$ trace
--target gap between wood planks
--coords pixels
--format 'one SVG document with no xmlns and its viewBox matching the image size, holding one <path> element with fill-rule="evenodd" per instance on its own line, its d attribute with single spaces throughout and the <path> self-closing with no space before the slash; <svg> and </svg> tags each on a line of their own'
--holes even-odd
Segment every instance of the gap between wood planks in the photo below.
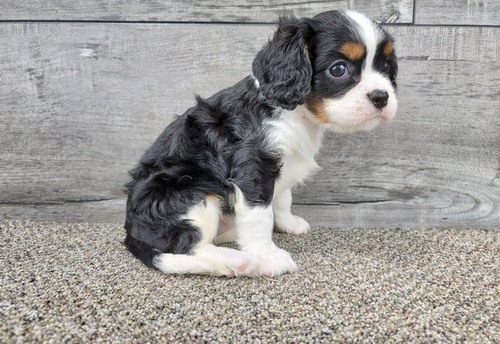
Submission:
<svg viewBox="0 0 500 344">
<path fill-rule="evenodd" d="M 0 205 L 13 206 L 35 206 L 56 205 L 63 205 L 68 204 L 79 203 L 83 204 L 88 203 L 96 203 L 109 201 L 122 200 L 117 198 L 100 198 L 100 199 L 72 200 L 53 200 L 49 201 L 31 202 L 22 202 L 0 201 Z"/>
</svg>

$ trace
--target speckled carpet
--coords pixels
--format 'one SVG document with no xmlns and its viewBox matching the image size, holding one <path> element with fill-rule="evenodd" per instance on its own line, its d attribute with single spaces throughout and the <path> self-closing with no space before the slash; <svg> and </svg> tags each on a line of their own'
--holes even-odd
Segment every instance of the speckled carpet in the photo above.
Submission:
<svg viewBox="0 0 500 344">
<path fill-rule="evenodd" d="M 68 224 L 5 221 L 0 223 L 0 343 L 31 342 L 114 342 L 118 343 L 229 342 L 463 342 L 500 343 L 500 231 L 464 230 L 370 230 L 315 228 L 306 236 L 275 235 L 277 244 L 290 251 L 301 268 L 299 272 L 273 279 L 221 278 L 202 276 L 167 276 L 148 269 L 130 255 L 121 243 L 124 234 L 120 225 Z"/>
</svg>

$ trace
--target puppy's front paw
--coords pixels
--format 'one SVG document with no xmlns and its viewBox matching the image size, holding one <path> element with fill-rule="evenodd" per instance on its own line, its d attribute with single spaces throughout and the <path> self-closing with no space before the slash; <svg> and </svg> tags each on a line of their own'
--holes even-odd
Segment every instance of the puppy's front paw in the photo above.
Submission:
<svg viewBox="0 0 500 344">
<path fill-rule="evenodd" d="M 288 214 L 284 216 L 276 216 L 276 232 L 293 234 L 296 235 L 301 235 L 305 234 L 309 231 L 310 227 L 309 223 L 302 218 L 298 216 L 292 214 Z"/>
<path fill-rule="evenodd" d="M 298 271 L 298 267 L 291 257 L 290 253 L 278 248 L 277 248 L 269 252 L 265 253 L 260 256 L 259 267 L 259 271 L 261 275 L 268 277 L 273 277 L 278 276 L 285 273 Z"/>
</svg>

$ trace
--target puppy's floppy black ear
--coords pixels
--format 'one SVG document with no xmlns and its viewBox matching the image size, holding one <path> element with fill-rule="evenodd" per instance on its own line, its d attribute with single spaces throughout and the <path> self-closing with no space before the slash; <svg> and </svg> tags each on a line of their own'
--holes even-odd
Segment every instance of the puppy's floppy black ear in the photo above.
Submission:
<svg viewBox="0 0 500 344">
<path fill-rule="evenodd" d="M 304 20 L 299 20 L 293 17 L 282 17 L 277 30 L 272 39 L 267 44 L 257 55 L 253 62 L 253 74 L 258 81 L 263 96 L 274 105 L 290 110 L 294 109 L 297 105 L 305 103 L 307 97 L 310 92 L 313 71 L 308 50 L 308 46 L 309 40 L 312 35 L 312 27 Z"/>
</svg>

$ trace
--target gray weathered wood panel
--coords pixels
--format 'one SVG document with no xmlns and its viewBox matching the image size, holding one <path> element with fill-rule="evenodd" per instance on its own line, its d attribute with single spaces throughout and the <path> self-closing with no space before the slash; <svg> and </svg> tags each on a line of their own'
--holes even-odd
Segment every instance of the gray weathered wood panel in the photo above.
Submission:
<svg viewBox="0 0 500 344">
<path fill-rule="evenodd" d="M 121 190 L 127 179 L 126 172 L 176 113 L 181 113 L 194 103 L 193 94 L 208 96 L 248 74 L 253 56 L 274 30 L 271 25 L 172 25 L 81 23 L 2 23 L 0 27 L 0 43 L 3 48 L 0 63 L 0 216 L 46 219 L 122 221 L 124 200 Z M 306 215 L 312 224 L 344 225 L 362 227 L 395 226 L 481 227 L 498 228 L 500 220 L 500 65 L 499 28 L 437 27 L 410 27 L 392 26 L 388 28 L 398 40 L 398 53 L 401 58 L 399 86 L 400 111 L 394 122 L 372 132 L 345 136 L 329 134 L 319 160 L 324 169 L 296 193 L 297 211 Z"/>
<path fill-rule="evenodd" d="M 189 22 L 275 22 L 280 15 L 291 14 L 298 16 L 311 16 L 324 11 L 343 8 L 350 8 L 366 13 L 381 22 L 411 23 L 413 14 L 413 0 L 371 0 L 289 1 L 280 1 L 260 0 L 254 1 L 244 0 L 216 1 L 212 0 L 192 1 L 181 0 L 167 1 L 139 0 L 131 1 L 109 0 L 4 0 L 0 4 L 0 20 L 62 20 L 85 21 L 141 21 L 156 22 L 160 21 Z"/>
<path fill-rule="evenodd" d="M 500 0 L 476 0 L 472 1 L 468 0 L 417 0 L 415 8 L 415 24 L 448 25 L 481 25 L 500 26 Z"/>
</svg>

